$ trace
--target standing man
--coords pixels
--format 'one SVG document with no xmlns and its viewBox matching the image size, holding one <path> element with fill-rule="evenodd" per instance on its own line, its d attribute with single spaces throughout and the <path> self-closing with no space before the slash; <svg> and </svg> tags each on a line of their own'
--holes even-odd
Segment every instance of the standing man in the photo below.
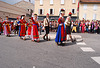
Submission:
<svg viewBox="0 0 100 68">
<path fill-rule="evenodd" d="M 73 38 L 72 40 L 71 31 L 72 30 L 71 27 L 72 22 L 71 24 L 71 18 L 72 14 L 71 11 L 66 19 L 65 23 L 66 27 L 66 32 L 69 36 L 70 37 L 72 42 L 74 42 Z M 67 36 L 66 35 L 66 37 L 67 37 Z"/>
<path fill-rule="evenodd" d="M 20 19 L 18 16 L 17 19 L 14 23 L 14 34 L 16 34 L 16 31 L 18 35 L 19 28 L 18 23 L 17 23 Z"/>
<path fill-rule="evenodd" d="M 49 14 L 47 12 L 46 18 L 44 20 L 44 25 L 46 33 L 43 37 L 43 39 L 48 41 L 51 39 L 48 39 L 49 29 L 49 21 L 50 23 L 49 18 Z M 46 39 L 45 38 L 46 35 Z"/>
<path fill-rule="evenodd" d="M 60 16 L 58 20 L 58 28 L 56 36 L 55 41 L 57 44 L 57 45 L 61 45 L 63 41 L 66 41 L 66 30 L 64 25 L 65 19 L 64 20 L 65 10 L 63 9 L 61 9 L 60 14 Z"/>
<path fill-rule="evenodd" d="M 19 27 L 19 35 L 20 39 L 26 40 L 24 39 L 26 39 L 25 34 L 26 36 L 26 28 L 25 27 L 26 23 L 25 19 L 25 15 L 23 15 L 22 14 L 21 19 L 18 23 Z"/>
<path fill-rule="evenodd" d="M 11 34 L 10 27 L 11 23 L 8 19 L 8 16 L 5 17 L 7 18 L 3 21 L 4 29 L 4 35 L 7 35 L 5 36 L 10 37 L 10 32 Z"/>
</svg>

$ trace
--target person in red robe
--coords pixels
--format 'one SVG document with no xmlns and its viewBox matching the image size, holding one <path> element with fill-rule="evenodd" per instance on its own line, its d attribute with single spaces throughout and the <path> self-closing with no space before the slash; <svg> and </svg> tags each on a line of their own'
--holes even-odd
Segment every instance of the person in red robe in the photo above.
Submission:
<svg viewBox="0 0 100 68">
<path fill-rule="evenodd" d="M 0 16 L 0 36 L 2 32 L 2 18 Z"/>
<path fill-rule="evenodd" d="M 21 21 L 20 19 L 18 23 L 19 27 L 19 35 L 20 39 L 26 40 L 26 36 L 25 38 L 26 32 L 26 26 L 25 28 L 26 23 L 25 19 L 25 15 L 22 15 L 21 17 Z"/>
<path fill-rule="evenodd" d="M 37 19 L 37 14 L 34 14 L 34 18 L 33 16 L 31 19 L 33 23 L 32 27 L 31 34 L 32 41 L 39 42 L 40 41 L 39 38 L 38 29 L 39 25 Z"/>
<path fill-rule="evenodd" d="M 5 36 L 10 37 L 10 32 L 11 34 L 10 27 L 11 22 L 8 20 L 8 16 L 6 16 L 6 20 L 3 21 L 4 29 L 4 35 L 7 35 Z"/>
<path fill-rule="evenodd" d="M 85 31 L 85 24 L 83 20 L 80 25 L 82 30 L 82 33 L 86 32 Z"/>
<path fill-rule="evenodd" d="M 28 33 L 28 37 L 30 38 L 32 26 L 32 21 L 30 17 L 29 19 L 29 23 L 27 23 L 28 31 L 27 29 Z"/>
</svg>

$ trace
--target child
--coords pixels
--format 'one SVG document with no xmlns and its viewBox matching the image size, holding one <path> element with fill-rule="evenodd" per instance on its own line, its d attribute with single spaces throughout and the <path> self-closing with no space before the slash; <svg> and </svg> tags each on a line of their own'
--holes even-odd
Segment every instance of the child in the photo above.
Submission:
<svg viewBox="0 0 100 68">
<path fill-rule="evenodd" d="M 29 23 L 27 23 L 28 28 L 27 32 L 28 30 L 28 37 L 30 38 L 32 26 L 32 21 L 30 17 L 29 19 Z"/>
</svg>

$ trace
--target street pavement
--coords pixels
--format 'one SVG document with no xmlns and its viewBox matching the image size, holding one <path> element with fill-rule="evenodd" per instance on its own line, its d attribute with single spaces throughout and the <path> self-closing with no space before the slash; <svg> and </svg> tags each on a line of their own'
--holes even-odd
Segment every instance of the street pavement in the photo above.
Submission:
<svg viewBox="0 0 100 68">
<path fill-rule="evenodd" d="M 44 33 L 43 32 L 41 36 L 40 34 L 40 39 L 41 41 L 39 43 L 33 42 L 29 39 L 28 40 L 28 37 L 26 41 L 20 40 L 18 36 L 12 34 L 12 37 L 7 37 L 3 35 L 0 36 L 0 68 L 100 68 L 100 35 L 96 34 L 92 34 L 84 33 L 85 34 L 79 33 L 74 33 L 72 34 L 73 38 L 76 38 L 76 42 L 72 43 L 73 42 L 69 41 L 64 42 L 62 46 L 57 46 L 55 42 L 55 39 L 56 33 L 53 33 L 53 32 L 49 34 L 51 41 L 44 41 L 42 38 L 42 37 Z"/>
</svg>

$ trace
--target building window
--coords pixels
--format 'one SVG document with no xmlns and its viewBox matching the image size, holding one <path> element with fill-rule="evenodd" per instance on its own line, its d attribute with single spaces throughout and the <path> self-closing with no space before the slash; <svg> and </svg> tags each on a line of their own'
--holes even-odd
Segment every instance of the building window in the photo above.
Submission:
<svg viewBox="0 0 100 68">
<path fill-rule="evenodd" d="M 97 9 L 97 5 L 95 4 L 93 8 L 95 12 Z"/>
<path fill-rule="evenodd" d="M 64 4 L 64 0 L 61 0 L 61 4 Z"/>
<path fill-rule="evenodd" d="M 73 10 L 72 8 L 72 14 L 75 14 L 76 13 L 74 8 Z"/>
<path fill-rule="evenodd" d="M 49 9 L 49 14 L 52 15 L 54 14 L 54 9 Z"/>
<path fill-rule="evenodd" d="M 43 0 L 40 0 L 40 5 L 43 5 Z"/>
<path fill-rule="evenodd" d="M 93 20 L 96 20 L 96 14 L 93 14 Z"/>
<path fill-rule="evenodd" d="M 53 0 L 50 0 L 50 4 L 52 5 L 53 4 Z"/>
<path fill-rule="evenodd" d="M 41 16 L 44 12 L 44 10 L 43 9 L 39 9 L 39 13 Z"/>
<path fill-rule="evenodd" d="M 83 18 L 86 19 L 86 14 L 85 15 L 84 13 Z"/>
<path fill-rule="evenodd" d="M 84 10 L 88 9 L 87 8 L 87 4 L 84 4 Z"/>
<path fill-rule="evenodd" d="M 76 0 L 72 0 L 72 3 L 76 3 Z"/>
</svg>

